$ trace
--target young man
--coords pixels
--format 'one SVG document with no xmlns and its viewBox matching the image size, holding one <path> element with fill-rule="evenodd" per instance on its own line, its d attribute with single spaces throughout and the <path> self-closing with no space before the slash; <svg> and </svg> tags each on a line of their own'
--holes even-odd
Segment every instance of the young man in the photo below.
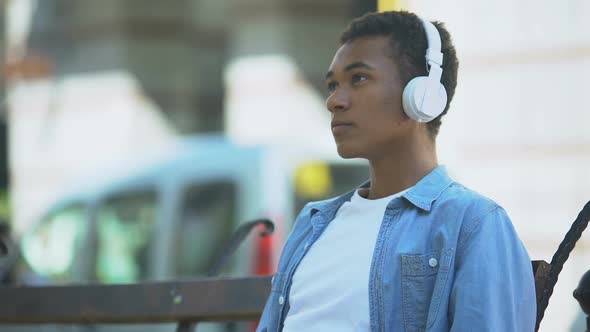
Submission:
<svg viewBox="0 0 590 332">
<path fill-rule="evenodd" d="M 536 309 L 534 281 L 530 260 L 505 211 L 494 202 L 450 179 L 443 167 L 438 165 L 435 140 L 441 123 L 440 119 L 447 111 L 455 90 L 458 62 L 449 34 L 441 23 L 431 24 L 408 12 L 388 12 L 366 15 L 353 21 L 342 35 L 341 43 L 326 76 L 329 93 L 326 104 L 332 115 L 332 132 L 342 158 L 364 158 L 370 162 L 370 181 L 350 193 L 329 200 L 307 204 L 300 213 L 285 245 L 258 331 L 396 331 L 463 331 L 526 332 L 534 330 Z"/>
</svg>

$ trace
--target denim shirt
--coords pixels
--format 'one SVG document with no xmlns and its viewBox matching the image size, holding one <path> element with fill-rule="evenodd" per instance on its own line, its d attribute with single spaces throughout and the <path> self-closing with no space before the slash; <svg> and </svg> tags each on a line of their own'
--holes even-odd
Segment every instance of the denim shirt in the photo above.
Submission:
<svg viewBox="0 0 590 332">
<path fill-rule="evenodd" d="M 530 259 L 506 212 L 494 202 L 468 189 L 449 178 L 444 167 L 439 166 L 403 195 L 390 201 L 386 209 L 376 241 L 369 273 L 370 330 L 374 332 L 455 331 L 514 331 L 523 332 L 534 331 L 536 316 L 535 284 Z M 333 219 L 340 206 L 351 198 L 353 191 L 330 200 L 308 203 L 300 213 L 282 251 L 277 273 L 273 276 L 271 291 L 258 327 L 257 332 L 274 332 L 282 330 L 283 323 L 289 309 L 289 293 L 294 273 L 309 249 Z"/>
</svg>

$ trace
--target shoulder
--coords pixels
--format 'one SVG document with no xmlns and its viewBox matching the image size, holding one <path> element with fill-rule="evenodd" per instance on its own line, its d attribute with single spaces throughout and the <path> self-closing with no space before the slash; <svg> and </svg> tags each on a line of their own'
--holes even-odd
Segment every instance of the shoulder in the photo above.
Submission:
<svg viewBox="0 0 590 332">
<path fill-rule="evenodd" d="M 455 221 L 460 223 L 460 230 L 458 247 L 460 247 L 470 240 L 473 234 L 480 232 L 486 232 L 495 233 L 507 228 L 512 230 L 512 224 L 508 215 L 502 206 L 493 200 L 459 183 L 453 182 L 435 203 L 435 209 L 440 209 L 443 214 L 447 211 L 452 211 Z"/>
<path fill-rule="evenodd" d="M 461 212 L 464 218 L 473 219 L 480 219 L 498 209 L 504 210 L 499 204 L 490 198 L 457 182 L 453 182 L 448 187 L 435 202 L 434 209 L 452 209 L 457 212 Z"/>
</svg>

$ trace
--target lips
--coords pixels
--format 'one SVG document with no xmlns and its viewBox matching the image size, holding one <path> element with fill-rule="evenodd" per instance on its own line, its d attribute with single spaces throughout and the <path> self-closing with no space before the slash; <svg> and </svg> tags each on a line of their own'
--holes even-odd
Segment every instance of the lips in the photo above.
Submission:
<svg viewBox="0 0 590 332">
<path fill-rule="evenodd" d="M 350 122 L 338 121 L 332 121 L 331 126 L 333 135 L 339 135 L 343 134 L 349 130 L 354 125 Z"/>
<path fill-rule="evenodd" d="M 352 124 L 351 122 L 337 121 L 332 121 L 331 126 L 333 130 L 335 127 L 346 126 L 352 126 Z"/>
</svg>

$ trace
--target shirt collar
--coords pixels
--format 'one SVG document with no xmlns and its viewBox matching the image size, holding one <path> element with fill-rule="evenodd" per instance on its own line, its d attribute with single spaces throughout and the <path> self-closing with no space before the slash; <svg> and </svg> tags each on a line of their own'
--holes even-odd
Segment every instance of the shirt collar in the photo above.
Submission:
<svg viewBox="0 0 590 332">
<path fill-rule="evenodd" d="M 441 165 L 437 167 L 406 192 L 402 196 L 415 206 L 425 211 L 430 211 L 433 203 L 453 181 L 448 175 L 446 167 Z M 370 186 L 370 181 L 367 181 L 356 189 L 338 197 L 328 200 L 315 203 L 311 209 L 312 216 L 319 211 L 327 217 L 327 221 L 333 219 L 340 206 L 345 202 L 350 200 L 355 191 L 361 188 L 365 188 Z"/>
<path fill-rule="evenodd" d="M 453 183 L 453 180 L 449 177 L 445 166 L 439 166 L 419 181 L 415 186 L 402 195 L 404 197 L 414 205 L 419 208 L 426 211 L 430 211 L 432 207 L 433 202 L 437 200 L 446 188 Z"/>
</svg>

